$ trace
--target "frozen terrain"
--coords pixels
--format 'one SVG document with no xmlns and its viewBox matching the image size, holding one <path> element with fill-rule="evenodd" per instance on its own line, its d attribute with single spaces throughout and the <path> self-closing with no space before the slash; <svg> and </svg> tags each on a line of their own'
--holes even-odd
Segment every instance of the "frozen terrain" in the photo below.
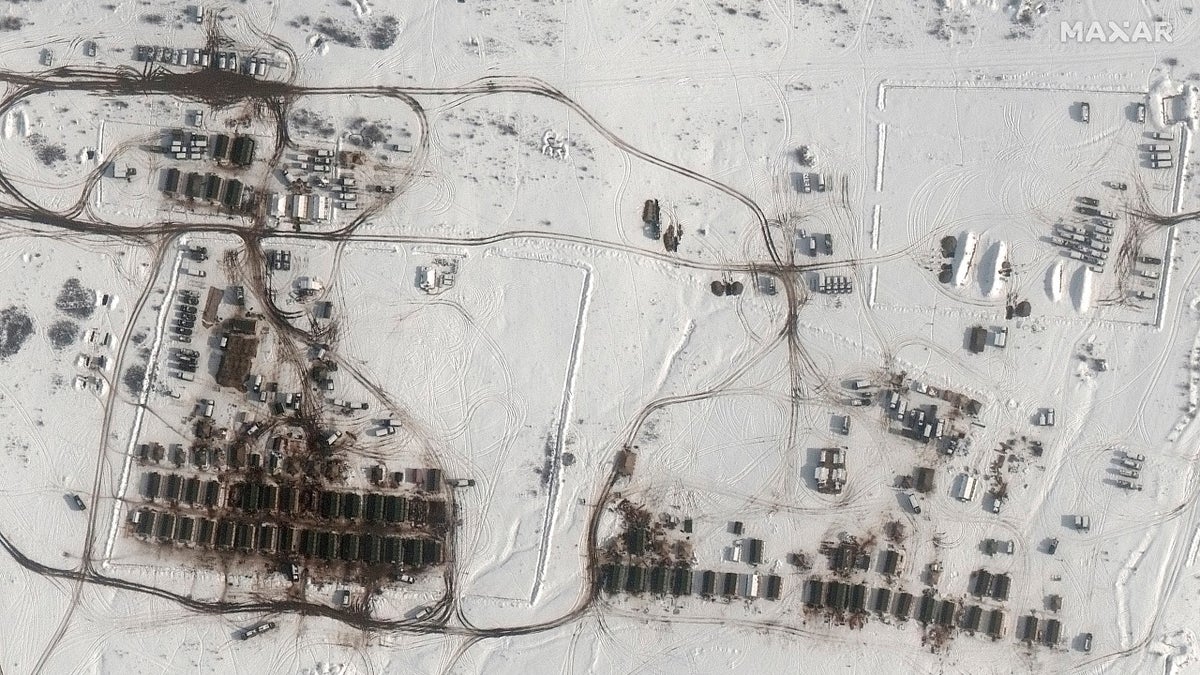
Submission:
<svg viewBox="0 0 1200 675">
<path fill-rule="evenodd" d="M 0 413 L 0 673 L 708 673 L 851 669 L 860 672 L 1194 672 L 1200 662 L 1200 473 L 1200 198 L 1196 178 L 1200 99 L 1200 15 L 1189 1 L 855 0 L 532 2 L 525 0 L 167 3 L 8 2 L 0 22 Z"/>
</svg>

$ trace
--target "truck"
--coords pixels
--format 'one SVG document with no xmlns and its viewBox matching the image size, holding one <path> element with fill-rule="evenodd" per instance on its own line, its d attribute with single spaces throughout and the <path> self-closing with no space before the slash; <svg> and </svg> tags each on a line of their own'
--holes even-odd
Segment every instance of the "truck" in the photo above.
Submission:
<svg viewBox="0 0 1200 675">
<path fill-rule="evenodd" d="M 258 623 L 242 631 L 239 637 L 240 640 L 246 640 L 276 628 L 275 622 L 266 621 Z"/>
<path fill-rule="evenodd" d="M 900 394 L 895 391 L 888 391 L 888 407 L 893 410 L 896 410 L 900 401 Z"/>
<path fill-rule="evenodd" d="M 915 514 L 921 514 L 921 508 L 914 493 L 908 491 L 905 495 L 906 502 L 910 510 Z"/>
<path fill-rule="evenodd" d="M 1151 132 L 1150 137 L 1155 140 L 1168 141 L 1174 141 L 1174 135 L 1169 133 L 1164 132 Z"/>
<path fill-rule="evenodd" d="M 1081 122 L 1086 124 L 1090 122 L 1090 107 L 1089 103 L 1085 102 L 1081 102 L 1079 105 L 1080 117 Z"/>
</svg>

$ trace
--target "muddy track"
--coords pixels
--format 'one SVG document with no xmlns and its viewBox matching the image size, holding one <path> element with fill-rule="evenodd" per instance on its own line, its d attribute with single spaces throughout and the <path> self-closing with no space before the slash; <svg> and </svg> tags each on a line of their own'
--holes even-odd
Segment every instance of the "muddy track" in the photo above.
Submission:
<svg viewBox="0 0 1200 675">
<path fill-rule="evenodd" d="M 102 170 L 89 174 L 79 200 L 63 212 L 50 212 L 22 194 L 9 178 L 0 173 L 0 186 L 17 203 L 0 205 L 0 218 L 16 224 L 24 236 L 98 237 L 157 247 L 156 267 L 161 269 L 168 242 L 187 233 L 228 234 L 242 240 L 244 254 L 238 264 L 267 321 L 278 333 L 280 366 L 294 370 L 307 382 L 307 346 L 332 335 L 296 326 L 297 313 L 283 311 L 273 301 L 263 245 L 267 240 L 322 240 L 336 243 L 335 269 L 348 242 L 481 246 L 516 240 L 564 241 L 650 258 L 672 266 L 717 272 L 765 272 L 778 276 L 786 287 L 787 318 L 773 339 L 706 391 L 660 399 L 645 406 L 613 443 L 613 452 L 634 441 L 648 417 L 668 406 L 717 396 L 780 344 L 786 345 L 793 392 L 823 387 L 824 374 L 804 349 L 796 330 L 798 314 L 806 299 L 801 272 L 824 265 L 797 265 L 780 255 L 766 214 L 754 200 L 736 188 L 655 155 L 625 141 L 574 100 L 546 82 L 529 77 L 489 77 L 456 87 L 297 87 L 294 53 L 283 43 L 259 36 L 293 60 L 287 82 L 260 80 L 241 74 L 211 69 L 180 73 L 146 64 L 141 71 L 126 67 L 109 70 L 64 67 L 37 74 L 0 72 L 0 81 L 9 84 L 9 92 L 0 102 L 0 116 L 28 97 L 52 91 L 82 91 L 111 96 L 169 96 L 218 108 L 253 103 L 272 117 L 277 138 L 266 165 L 273 171 L 290 145 L 288 118 L 291 105 L 303 96 L 387 96 L 402 102 L 418 119 L 419 139 L 395 194 L 403 194 L 421 173 L 430 145 L 430 120 L 419 98 L 453 96 L 459 101 L 497 94 L 528 94 L 557 102 L 581 117 L 601 137 L 630 156 L 717 191 L 743 204 L 753 216 L 768 256 L 767 261 L 720 264 L 700 262 L 613 242 L 551 232 L 515 231 L 464 239 L 410 236 L 368 236 L 357 234 L 377 211 L 369 209 L 341 229 L 324 233 L 267 232 L 261 213 L 249 227 L 219 223 L 157 222 L 138 227 L 122 227 L 93 218 L 80 219 Z M 539 633 L 574 622 L 594 607 L 599 593 L 597 558 L 599 526 L 619 477 L 615 464 L 596 488 L 590 507 L 584 550 L 589 554 L 580 596 L 568 612 L 545 622 L 507 628 L 480 628 L 472 624 L 457 603 L 458 592 L 453 550 L 453 524 L 446 542 L 445 592 L 424 620 L 385 620 L 372 617 L 367 606 L 344 610 L 297 600 L 279 600 L 252 602 L 202 601 L 167 590 L 104 575 L 92 563 L 98 510 L 92 508 L 80 570 L 54 568 L 28 558 L 0 532 L 0 546 L 22 567 L 40 575 L 74 582 L 76 599 L 84 583 L 157 596 L 203 614 L 284 613 L 327 617 L 364 630 L 465 636 L 469 638 L 450 659 L 451 668 L 477 639 Z M 386 391 L 340 357 L 338 363 L 388 408 L 398 409 Z M 304 396 L 300 417 L 312 424 L 321 419 L 324 404 L 316 397 Z M 92 507 L 98 503 L 109 443 L 101 440 Z M 115 383 L 108 397 L 103 434 L 107 440 L 117 388 Z M 155 286 L 152 279 L 135 305 L 135 315 L 143 310 Z M 70 611 L 44 655 L 48 656 L 68 625 Z M 796 444 L 796 411 L 788 429 L 788 445 Z M 210 29 L 209 48 L 216 48 L 221 36 Z M 457 513 L 452 490 L 445 490 L 452 513 Z M 126 357 L 123 352 L 117 362 L 118 375 Z M 128 345 L 132 322 L 121 342 Z M 804 399 L 795 395 L 794 408 Z"/>
</svg>

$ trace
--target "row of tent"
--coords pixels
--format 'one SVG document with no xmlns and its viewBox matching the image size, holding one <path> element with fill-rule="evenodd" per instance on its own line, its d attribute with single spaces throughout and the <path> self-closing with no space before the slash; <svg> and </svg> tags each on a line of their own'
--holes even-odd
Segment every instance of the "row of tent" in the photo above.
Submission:
<svg viewBox="0 0 1200 675">
<path fill-rule="evenodd" d="M 978 597 L 989 597 L 1001 601 L 1006 601 L 1009 596 L 1011 584 L 1011 577 L 1007 574 L 994 574 L 982 569 L 975 571 L 973 577 L 972 594 Z"/>
<path fill-rule="evenodd" d="M 227 179 L 212 173 L 205 174 L 194 172 L 183 174 L 175 167 L 166 170 L 163 191 L 172 195 L 176 194 L 193 199 L 204 199 L 211 202 L 220 202 L 230 209 L 236 210 L 240 208 L 246 192 L 243 183 L 236 179 Z"/>
<path fill-rule="evenodd" d="M 148 472 L 143 484 L 143 496 L 152 502 L 160 498 L 168 501 L 210 508 L 216 507 L 220 503 L 222 494 L 222 486 L 217 480 L 202 480 L 197 477 L 186 477 L 176 474 L 161 474 L 157 472 Z"/>
<path fill-rule="evenodd" d="M 330 491 L 253 481 L 223 484 L 215 480 L 203 480 L 171 473 L 148 472 L 143 483 L 143 498 L 153 502 L 161 499 L 170 502 L 210 508 L 222 505 L 248 513 L 276 513 L 284 516 L 309 512 L 328 520 L 359 522 L 370 524 L 393 524 L 440 525 L 446 522 L 446 503 L 442 500 L 433 500 L 399 495 Z"/>
<path fill-rule="evenodd" d="M 140 538 L 167 543 L 172 542 L 209 548 L 268 554 L 281 553 L 331 561 L 402 564 L 411 567 L 440 564 L 444 555 L 442 543 L 436 539 L 308 529 L 281 525 L 226 519 L 212 519 L 180 515 L 147 508 L 134 511 L 131 520 L 134 534 Z"/>
<path fill-rule="evenodd" d="M 826 582 L 819 579 L 809 579 L 806 583 L 804 598 L 806 606 L 833 610 L 837 612 L 866 613 L 869 596 L 873 593 L 869 609 L 881 615 L 891 614 L 901 621 L 906 621 L 913 617 L 914 609 L 916 621 L 924 626 L 933 623 L 946 628 L 957 627 L 972 633 L 981 631 L 996 639 L 1002 637 L 1006 628 L 1006 615 L 1002 609 L 986 609 L 977 605 L 963 606 L 953 600 L 937 600 L 932 594 L 923 594 L 919 598 L 908 592 L 895 592 L 887 588 L 870 589 L 864 584 L 852 584 L 836 581 Z"/>
<path fill-rule="evenodd" d="M 689 596 L 695 594 L 710 598 L 718 596 L 756 599 L 762 597 L 773 601 L 779 599 L 782 593 L 782 578 L 776 575 L 741 574 L 730 572 L 717 572 L 711 570 L 696 572 L 687 567 L 645 566 L 614 564 L 606 564 L 601 567 L 600 583 L 603 590 L 610 595 L 624 592 L 633 595 L 638 595 L 648 592 L 657 595 Z"/>
<path fill-rule="evenodd" d="M 1030 643 L 1037 642 L 1042 642 L 1048 646 L 1055 646 L 1060 642 L 1062 634 L 1062 626 L 1060 621 L 1056 619 L 1048 619 L 1043 623 L 1039 623 L 1039 619 L 1036 615 L 1030 614 L 1022 618 L 1022 624 L 1019 630 L 1019 640 Z"/>
</svg>

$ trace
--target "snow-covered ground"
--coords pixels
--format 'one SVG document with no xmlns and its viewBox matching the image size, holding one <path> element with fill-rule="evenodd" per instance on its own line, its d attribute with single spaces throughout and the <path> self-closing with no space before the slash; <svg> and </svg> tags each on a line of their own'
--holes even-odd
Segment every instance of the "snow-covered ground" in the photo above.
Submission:
<svg viewBox="0 0 1200 675">
<path fill-rule="evenodd" d="M 1188 672 L 1196 668 L 1200 367 L 1200 243 L 1194 218 L 1168 224 L 1164 217 L 1195 212 L 1199 18 L 1189 3 L 979 1 L 703 2 L 267 2 L 191 5 L 150 3 L 10 3 L 0 17 L 2 228 L 0 263 L 0 535 L 0 672 L 775 672 L 846 667 L 865 672 Z M 130 526 L 149 468 L 129 454 L 144 442 L 186 446 L 208 398 L 215 426 L 237 431 L 276 414 L 253 394 L 217 385 L 220 333 L 197 330 L 195 381 L 179 378 L 170 326 L 179 290 L 207 291 L 244 286 L 244 311 L 225 292 L 219 315 L 247 312 L 262 324 L 254 370 L 283 392 L 309 391 L 303 421 L 345 433 L 343 490 L 374 491 L 369 471 L 434 467 L 475 484 L 438 493 L 451 506 L 445 563 L 418 571 L 412 585 L 350 575 L 313 563 L 295 584 L 279 573 L 279 558 L 142 542 Z M 626 529 L 635 512 L 654 522 L 650 558 L 723 573 L 779 575 L 778 600 L 594 592 L 589 566 L 628 561 Z M 1007 625 L 999 638 L 875 614 L 839 618 L 805 605 L 808 580 L 841 581 L 1004 611 Z M 271 63 L 238 103 L 209 107 L 222 90 L 171 96 L 136 55 L 136 45 L 203 48 L 210 40 Z M 244 213 L 161 193 L 169 167 L 242 180 L 260 201 Z M 173 130 L 257 137 L 254 166 L 173 159 L 158 150 Z M 1165 23 L 1170 42 L 1064 41 L 1061 23 Z M 888 390 L 946 423 L 943 439 L 914 440 L 888 407 Z M 330 218 L 293 223 L 273 211 L 297 182 L 332 203 Z M 845 448 L 847 481 L 841 494 L 818 493 L 815 476 L 822 448 Z M 1111 227 L 1104 262 L 1073 259 L 1062 237 Z M 357 205 L 314 177 L 317 152 L 349 158 L 328 180 L 357 179 Z M 835 574 L 824 550 L 853 539 L 870 551 L 869 567 Z M 1018 633 L 1028 615 L 1062 621 L 1058 645 L 1021 642 Z M 1012 576 L 1008 599 L 976 598 L 972 574 L 981 569 Z M 306 367 L 321 344 L 337 367 L 332 392 L 312 387 Z M 933 469 L 933 487 L 911 512 L 904 487 L 919 466 Z M 1119 488 L 1123 456 L 1146 455 L 1136 491 Z M 106 88 L 112 73 L 148 76 L 146 88 Z M 886 549 L 904 554 L 896 575 L 883 575 L 876 558 Z M 619 450 L 637 448 L 632 476 L 613 476 Z M 1153 169 L 1149 145 L 1168 144 L 1173 166 Z M 291 253 L 291 268 L 265 271 L 267 250 Z M 242 643 L 240 629 L 265 619 L 278 628 Z M 762 564 L 742 560 L 748 537 L 765 542 Z M 234 473 L 183 466 L 180 472 L 233 483 Z M 845 277 L 851 293 L 820 293 L 820 281 Z M 647 199 L 659 200 L 660 228 L 641 221 Z M 986 553 L 985 539 L 1013 541 L 1014 553 Z M 740 295 L 714 295 L 712 284 L 742 284 Z M 981 353 L 971 351 L 972 328 L 987 330 Z M 970 499 L 957 498 L 967 476 L 980 482 Z M 872 402 L 850 406 L 863 379 Z M 337 400 L 369 403 L 367 411 L 342 411 Z M 1092 197 L 1113 219 L 1085 215 Z M 681 236 L 673 252 L 658 236 L 668 230 Z M 425 292 L 431 269 L 443 286 Z"/>
</svg>

